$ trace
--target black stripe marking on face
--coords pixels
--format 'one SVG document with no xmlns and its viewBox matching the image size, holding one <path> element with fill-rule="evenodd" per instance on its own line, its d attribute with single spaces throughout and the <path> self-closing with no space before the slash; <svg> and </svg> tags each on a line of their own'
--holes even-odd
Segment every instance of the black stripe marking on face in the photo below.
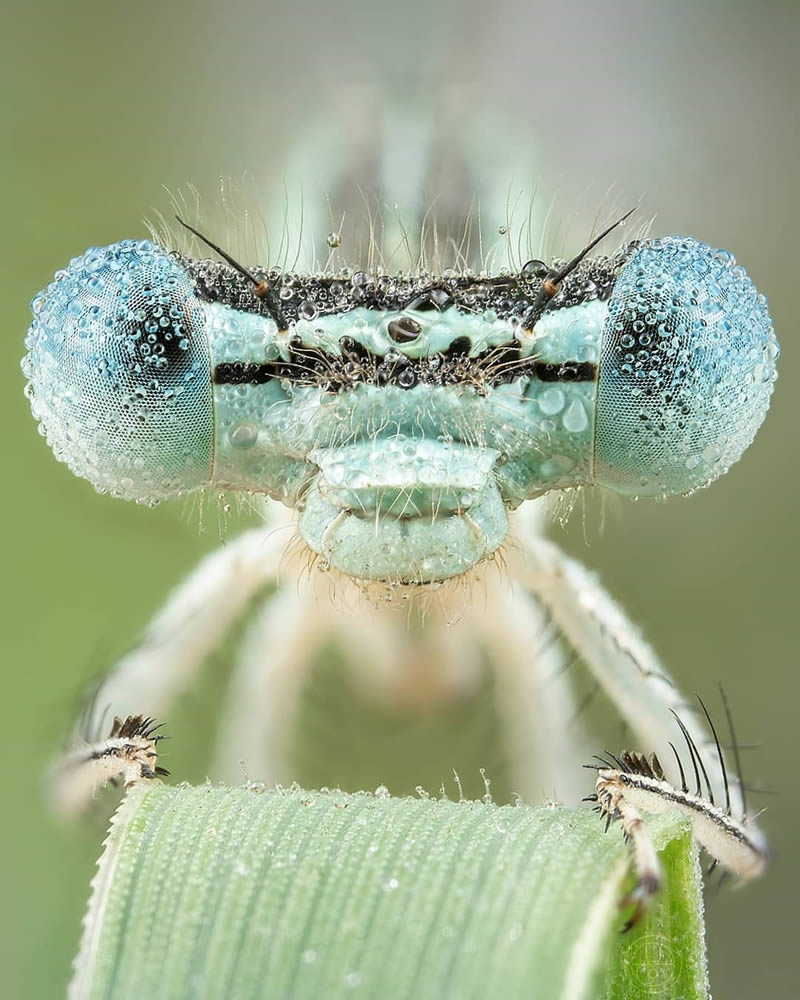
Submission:
<svg viewBox="0 0 800 1000">
<path fill-rule="evenodd" d="M 223 362 L 216 365 L 213 372 L 212 380 L 214 384 L 241 385 L 239 384 L 262 385 L 279 376 L 276 370 L 277 366 L 274 362 Z"/>
<path fill-rule="evenodd" d="M 574 382 L 597 381 L 598 377 L 598 365 L 592 362 L 582 362 L 569 360 L 559 363 L 550 363 L 539 361 L 533 363 L 533 370 L 535 377 L 544 382 Z"/>
<path fill-rule="evenodd" d="M 480 392 L 526 377 L 552 383 L 597 381 L 598 365 L 574 360 L 552 363 L 521 356 L 518 348 L 493 348 L 475 357 L 469 357 L 469 341 L 465 338 L 456 339 L 447 352 L 416 359 L 395 353 L 389 356 L 375 355 L 350 338 L 343 338 L 341 355 L 315 349 L 293 346 L 289 359 L 266 362 L 219 362 L 213 370 L 213 383 L 219 385 L 262 385 L 276 378 L 301 386 L 316 386 L 331 392 L 347 391 L 358 384 L 393 385 L 408 389 L 420 384 L 436 387 L 470 385 Z"/>
</svg>

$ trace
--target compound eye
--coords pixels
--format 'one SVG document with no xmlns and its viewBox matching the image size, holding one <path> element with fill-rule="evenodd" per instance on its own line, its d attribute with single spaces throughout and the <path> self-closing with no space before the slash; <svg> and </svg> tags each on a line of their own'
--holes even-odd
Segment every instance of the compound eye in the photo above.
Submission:
<svg viewBox="0 0 800 1000">
<path fill-rule="evenodd" d="M 642 243 L 620 273 L 611 296 L 601 352 L 595 442 L 595 481 L 627 495 L 664 496 L 688 492 L 713 481 L 736 461 L 751 442 L 766 413 L 774 383 L 779 350 L 765 301 L 730 253 L 711 248 L 688 237 L 675 236 Z"/>
<path fill-rule="evenodd" d="M 213 418 L 209 353 L 204 326 L 204 311 L 183 268 L 164 251 L 149 242 L 124 241 L 105 248 L 94 248 L 74 260 L 32 304 L 34 319 L 26 341 L 29 352 L 23 363 L 33 410 L 57 458 L 101 490 L 129 499 L 153 501 L 185 493 L 207 482 L 212 460 Z"/>
</svg>

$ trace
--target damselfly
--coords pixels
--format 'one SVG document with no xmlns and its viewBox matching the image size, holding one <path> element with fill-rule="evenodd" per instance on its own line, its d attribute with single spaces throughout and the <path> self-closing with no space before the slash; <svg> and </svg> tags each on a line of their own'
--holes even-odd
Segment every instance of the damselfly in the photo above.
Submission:
<svg viewBox="0 0 800 1000">
<path fill-rule="evenodd" d="M 570 689 L 551 681 L 565 670 L 566 646 L 577 652 L 646 749 L 675 738 L 675 718 L 685 703 L 651 649 L 591 575 L 542 536 L 541 496 L 594 483 L 627 495 L 662 497 L 690 492 L 719 477 L 747 448 L 768 409 L 778 349 L 765 302 L 732 256 L 683 235 L 630 241 L 608 255 L 592 256 L 596 240 L 569 261 L 529 260 L 518 269 L 384 272 L 378 268 L 309 274 L 243 265 L 212 243 L 222 260 L 195 259 L 147 241 L 123 241 L 76 257 L 35 300 L 25 365 L 33 411 L 56 456 L 102 491 L 148 504 L 212 486 L 269 497 L 269 523 L 244 534 L 207 558 L 168 600 L 137 648 L 122 659 L 104 683 L 97 701 L 121 717 L 144 712 L 160 718 L 257 592 L 278 583 L 254 617 L 234 678 L 220 741 L 219 771 L 236 778 L 242 760 L 251 774 L 272 782 L 294 778 L 289 743 L 301 693 L 317 650 L 331 640 L 341 648 L 356 677 L 395 698 L 455 697 L 474 685 L 484 659 L 491 664 L 513 787 L 529 800 L 554 787 L 566 801 L 580 797 Z M 445 581 L 483 581 L 480 598 L 469 604 L 459 586 L 440 587 Z M 702 720 L 687 716 L 685 725 L 701 750 L 711 739 Z M 541 642 L 549 620 L 561 631 L 566 643 Z"/>
</svg>

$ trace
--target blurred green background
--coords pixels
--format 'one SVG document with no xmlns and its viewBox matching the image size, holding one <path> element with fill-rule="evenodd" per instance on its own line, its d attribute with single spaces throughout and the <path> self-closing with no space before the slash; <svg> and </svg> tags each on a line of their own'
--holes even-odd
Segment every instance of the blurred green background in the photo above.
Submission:
<svg viewBox="0 0 800 1000">
<path fill-rule="evenodd" d="M 48 999 L 62 994 L 103 827 L 62 829 L 49 820 L 41 798 L 41 774 L 66 731 L 83 683 L 131 641 L 171 585 L 236 526 L 235 517 L 223 526 L 209 503 L 199 532 L 196 505 L 176 503 L 151 510 L 101 497 L 54 461 L 30 418 L 19 367 L 30 299 L 67 260 L 90 245 L 143 234 L 142 216 L 170 207 L 165 191 L 193 182 L 213 203 L 218 177 L 275 175 L 308 115 L 323 108 L 331 86 L 350 85 L 424 105 L 438 88 L 455 88 L 455 127 L 474 130 L 479 110 L 502 111 L 508 132 L 481 149 L 487 168 L 508 169 L 511 150 L 536 149 L 536 182 L 587 229 L 609 184 L 657 215 L 655 233 L 685 232 L 734 251 L 769 300 L 783 352 L 773 408 L 752 449 L 720 484 L 686 501 L 607 505 L 602 528 L 598 502 L 554 534 L 595 569 L 651 639 L 686 691 L 712 695 L 719 680 L 726 684 L 742 738 L 763 744 L 746 759 L 749 777 L 776 789 L 764 821 L 777 858 L 764 880 L 740 893 L 725 890 L 709 899 L 709 943 L 715 996 L 795 996 L 800 825 L 796 707 L 800 693 L 796 648 L 798 533 L 793 514 L 798 477 L 795 437 L 798 385 L 795 340 L 800 13 L 789 3 L 664 5 L 618 2 L 551 5 L 376 3 L 99 3 L 50 1 L 5 8 L 0 46 L 3 224 L 2 250 L 4 479 L 2 640 L 5 788 L 0 835 L 3 895 L 0 966 L 3 997 Z M 177 746 L 169 764 L 184 778 L 186 774 Z"/>
</svg>

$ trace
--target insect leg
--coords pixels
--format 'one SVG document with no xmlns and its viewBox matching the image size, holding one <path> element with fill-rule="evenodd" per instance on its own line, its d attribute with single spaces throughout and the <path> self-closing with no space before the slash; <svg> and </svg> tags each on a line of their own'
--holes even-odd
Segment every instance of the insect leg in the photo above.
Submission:
<svg viewBox="0 0 800 1000">
<path fill-rule="evenodd" d="M 126 789 L 141 781 L 169 774 L 167 770 L 157 764 L 159 741 L 165 738 L 161 732 L 162 725 L 151 718 L 140 716 L 132 716 L 125 719 L 115 718 L 108 736 L 93 742 L 87 741 L 75 746 L 55 763 L 47 776 L 53 808 L 61 817 L 71 817 L 83 810 L 95 793 L 110 782 L 117 783 L 122 780 Z"/>
<path fill-rule="evenodd" d="M 271 785 L 292 779 L 288 770 L 287 743 L 300 693 L 312 664 L 314 652 L 327 632 L 327 617 L 313 600 L 305 600 L 304 595 L 312 588 L 290 585 L 281 588 L 269 598 L 248 629 L 231 683 L 231 688 L 221 728 L 214 770 L 216 775 L 231 781 L 241 781 L 243 765 L 250 777 Z"/>
<path fill-rule="evenodd" d="M 207 556 L 191 574 L 168 598 L 163 608 L 145 629 L 142 642 L 115 665 L 95 696 L 96 705 L 108 714 L 124 717 L 133 713 L 162 717 L 175 696 L 188 687 L 204 658 L 216 647 L 231 624 L 258 590 L 276 577 L 286 541 L 285 532 L 261 528 L 247 531 L 230 543 Z"/>
<path fill-rule="evenodd" d="M 704 721 L 687 711 L 687 704 L 650 646 L 644 641 L 636 628 L 590 573 L 548 541 L 529 536 L 509 559 L 510 571 L 542 601 L 622 716 L 642 741 L 642 745 L 651 749 L 679 741 L 683 737 L 671 709 L 681 715 L 687 730 L 702 754 L 713 759 L 717 749 Z M 725 791 L 720 771 L 712 779 L 713 792 L 718 801 L 725 801 Z M 731 789 L 731 812 L 740 816 L 742 807 L 740 789 L 734 785 Z"/>
<path fill-rule="evenodd" d="M 573 697 L 566 671 L 567 655 L 559 639 L 559 626 L 549 618 L 542 606 L 520 588 L 504 582 L 480 610 L 480 638 L 488 653 L 497 679 L 498 706 L 504 721 L 505 738 L 515 790 L 528 801 L 541 801 L 543 796 L 553 796 L 564 802 L 576 802 L 582 791 L 573 762 L 581 751 L 576 745 L 576 733 L 567 726 L 573 710 Z"/>
<path fill-rule="evenodd" d="M 606 816 L 607 823 L 616 820 L 620 821 L 624 835 L 630 846 L 631 857 L 636 878 L 636 885 L 621 902 L 621 908 L 632 904 L 635 908 L 622 930 L 627 931 L 640 921 L 661 886 L 661 870 L 658 856 L 644 820 L 638 809 L 625 795 L 625 787 L 616 771 L 601 769 L 598 773 L 595 796 L 600 812 Z"/>
</svg>

